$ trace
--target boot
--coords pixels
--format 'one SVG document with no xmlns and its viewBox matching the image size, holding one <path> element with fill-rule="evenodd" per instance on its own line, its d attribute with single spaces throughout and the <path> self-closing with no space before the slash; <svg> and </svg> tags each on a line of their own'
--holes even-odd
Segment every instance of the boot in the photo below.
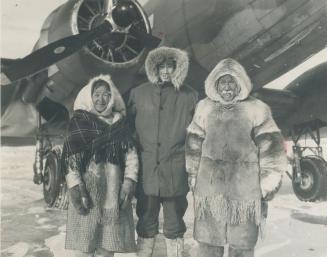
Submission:
<svg viewBox="0 0 327 257">
<path fill-rule="evenodd" d="M 167 257 L 183 257 L 184 245 L 184 239 L 182 238 L 171 239 L 165 238 L 167 253 Z"/>
<path fill-rule="evenodd" d="M 224 246 L 214 246 L 207 244 L 199 242 L 198 245 L 197 257 L 223 257 L 224 255 Z"/>
<path fill-rule="evenodd" d="M 231 247 L 229 247 L 229 255 L 227 256 L 232 257 L 254 257 L 254 249 L 238 249 Z"/>
<path fill-rule="evenodd" d="M 140 257 L 151 257 L 153 252 L 155 240 L 155 238 L 146 238 L 138 237 L 137 242 L 137 256 Z"/>
</svg>

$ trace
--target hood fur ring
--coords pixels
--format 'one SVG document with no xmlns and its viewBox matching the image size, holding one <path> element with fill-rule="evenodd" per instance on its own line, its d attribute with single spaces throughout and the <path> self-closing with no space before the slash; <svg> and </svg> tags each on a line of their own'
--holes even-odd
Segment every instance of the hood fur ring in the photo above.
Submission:
<svg viewBox="0 0 327 257">
<path fill-rule="evenodd" d="M 177 91 L 182 87 L 182 86 L 187 76 L 189 67 L 189 58 L 187 52 L 176 48 L 166 47 L 160 47 L 151 51 L 150 51 L 146 59 L 145 64 L 145 68 L 147 77 L 150 82 L 155 84 L 159 82 L 158 65 L 165 59 L 173 59 L 176 63 L 176 67 L 172 75 L 172 83 Z"/>
<path fill-rule="evenodd" d="M 207 78 L 205 82 L 205 92 L 208 97 L 213 101 L 217 101 L 223 104 L 232 104 L 238 101 L 241 101 L 247 98 L 252 90 L 252 85 L 251 81 L 244 68 L 240 63 L 233 59 L 229 58 L 220 61 L 216 66 L 210 73 Z M 240 87 L 240 91 L 238 95 L 234 98 L 232 102 L 228 102 L 224 101 L 218 93 L 216 87 L 216 83 L 218 79 L 225 75 L 230 75 L 234 77 L 237 83 Z"/>
</svg>

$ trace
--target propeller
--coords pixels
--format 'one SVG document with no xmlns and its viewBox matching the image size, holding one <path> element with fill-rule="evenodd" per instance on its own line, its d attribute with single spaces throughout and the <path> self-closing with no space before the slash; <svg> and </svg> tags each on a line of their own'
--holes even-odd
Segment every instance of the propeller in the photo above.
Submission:
<svg viewBox="0 0 327 257">
<path fill-rule="evenodd" d="M 112 4 L 114 0 L 109 0 L 106 16 L 103 23 L 88 31 L 79 34 L 66 37 L 51 43 L 35 51 L 23 58 L 15 60 L 13 64 L 8 67 L 3 67 L 1 74 L 1 85 L 6 85 L 36 73 L 75 53 L 88 43 L 93 40 L 104 35 L 108 37 L 115 37 L 115 34 L 126 34 L 128 33 L 139 39 L 142 44 L 147 48 L 151 49 L 157 47 L 162 40 L 146 32 L 131 26 L 137 18 L 137 12 L 131 0 L 120 0 L 116 5 Z"/>
</svg>

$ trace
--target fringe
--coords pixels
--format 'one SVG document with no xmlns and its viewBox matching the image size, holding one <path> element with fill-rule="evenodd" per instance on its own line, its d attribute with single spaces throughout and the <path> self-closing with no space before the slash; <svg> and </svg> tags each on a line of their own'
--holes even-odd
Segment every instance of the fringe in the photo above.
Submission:
<svg viewBox="0 0 327 257">
<path fill-rule="evenodd" d="M 233 225 L 241 224 L 245 224 L 250 222 L 254 222 L 259 226 L 261 222 L 261 200 L 227 200 L 224 196 L 220 195 L 219 196 L 201 197 L 195 196 L 195 216 L 197 220 L 204 219 L 209 216 L 213 217 L 218 220 L 221 220 Z"/>
</svg>

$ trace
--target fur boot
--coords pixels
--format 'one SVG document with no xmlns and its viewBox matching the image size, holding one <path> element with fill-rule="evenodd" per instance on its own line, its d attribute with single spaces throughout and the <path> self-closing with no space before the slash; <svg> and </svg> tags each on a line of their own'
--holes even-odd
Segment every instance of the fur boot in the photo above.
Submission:
<svg viewBox="0 0 327 257">
<path fill-rule="evenodd" d="M 165 238 L 167 254 L 167 257 L 183 257 L 184 245 L 184 239 L 182 238 L 171 239 Z"/>
<path fill-rule="evenodd" d="M 138 237 L 137 242 L 137 256 L 140 257 L 151 257 L 153 252 L 155 240 L 155 238 L 146 238 Z"/>
<path fill-rule="evenodd" d="M 223 257 L 224 255 L 224 246 L 214 246 L 203 243 L 199 243 L 197 254 L 197 257 Z"/>
<path fill-rule="evenodd" d="M 229 253 L 228 257 L 254 257 L 254 249 L 239 249 L 231 247 L 229 247 Z"/>
</svg>

